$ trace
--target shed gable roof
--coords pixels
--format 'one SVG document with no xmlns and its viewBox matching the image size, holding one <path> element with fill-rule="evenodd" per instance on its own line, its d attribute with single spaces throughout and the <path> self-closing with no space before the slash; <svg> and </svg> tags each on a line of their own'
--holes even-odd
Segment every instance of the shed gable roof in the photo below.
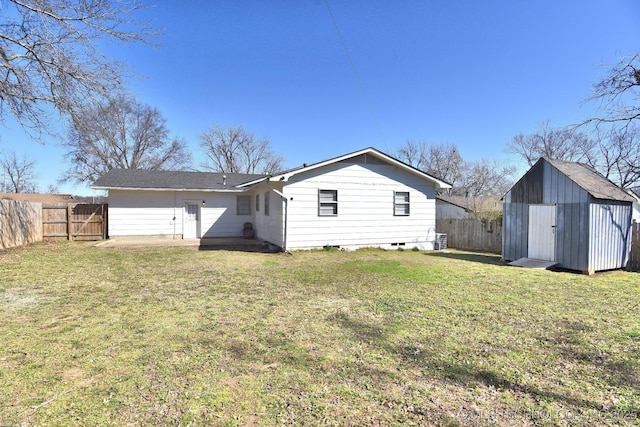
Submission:
<svg viewBox="0 0 640 427">
<path fill-rule="evenodd" d="M 266 175 L 248 174 L 172 171 L 117 169 L 112 169 L 93 183 L 92 188 L 100 190 L 119 189 L 137 189 L 160 190 L 189 191 L 229 191 L 238 190 L 238 186 L 246 182 L 265 177 Z"/>
<path fill-rule="evenodd" d="M 586 191 L 593 197 L 598 199 L 622 201 L 633 202 L 634 200 L 630 195 L 590 167 L 582 163 L 548 159 L 544 157 L 544 160 L 553 166 Z"/>
</svg>

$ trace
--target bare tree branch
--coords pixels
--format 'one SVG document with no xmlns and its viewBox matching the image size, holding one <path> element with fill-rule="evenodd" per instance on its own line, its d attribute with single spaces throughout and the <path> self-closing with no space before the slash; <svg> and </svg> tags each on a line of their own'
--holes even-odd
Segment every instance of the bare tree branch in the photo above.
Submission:
<svg viewBox="0 0 640 427">
<path fill-rule="evenodd" d="M 254 134 L 245 130 L 240 126 L 225 127 L 215 126 L 202 132 L 200 136 L 200 147 L 206 160 L 201 164 L 202 169 L 218 172 L 233 173 L 272 174 L 283 171 L 284 157 L 273 150 L 268 138 L 256 139 Z"/>
<path fill-rule="evenodd" d="M 0 9 L 0 122 L 12 115 L 35 138 L 41 137 L 43 133 L 53 133 L 50 116 L 55 110 L 63 116 L 73 116 L 75 107 L 90 99 L 105 99 L 120 89 L 128 68 L 123 64 L 105 57 L 98 47 L 102 42 L 115 40 L 123 43 L 138 42 L 147 43 L 157 35 L 147 24 L 128 18 L 144 6 L 137 0 L 127 2 L 98 0 L 87 1 L 69 0 L 4 0 Z"/>
<path fill-rule="evenodd" d="M 452 144 L 439 144 L 431 145 L 424 141 L 408 141 L 398 149 L 397 158 L 433 176 L 441 179 L 451 184 L 453 188 L 447 191 L 449 195 L 456 195 L 470 197 L 493 195 L 503 195 L 508 189 L 511 183 L 511 175 L 515 172 L 515 168 L 511 166 L 503 166 L 496 160 L 483 159 L 475 162 L 468 162 L 463 159 L 456 145 Z"/>
<path fill-rule="evenodd" d="M 632 56 L 622 57 L 616 65 L 612 66 L 606 75 L 597 83 L 593 87 L 593 94 L 584 102 L 599 102 L 602 113 L 598 116 L 586 120 L 580 125 L 595 124 L 619 124 L 625 127 L 640 119 L 640 52 Z"/>
<path fill-rule="evenodd" d="M 107 103 L 90 106 L 74 115 L 73 122 L 68 131 L 68 138 L 63 144 L 67 150 L 66 158 L 72 163 L 65 180 L 81 183 L 93 181 L 111 169 L 137 169 L 160 170 L 183 169 L 191 163 L 191 156 L 184 141 L 170 137 L 165 119 L 157 109 L 138 102 L 121 94 Z"/>
<path fill-rule="evenodd" d="M 36 182 L 37 178 L 36 165 L 36 160 L 26 155 L 19 157 L 14 151 L 2 158 L 1 163 L 4 171 L 3 178 L 8 179 L 4 183 L 6 186 L 6 192 L 15 193 L 31 193 L 36 192 L 37 188 Z"/>
<path fill-rule="evenodd" d="M 548 122 L 542 122 L 539 127 L 539 131 L 528 135 L 523 133 L 516 135 L 513 139 L 506 147 L 505 152 L 516 154 L 522 157 L 531 167 L 540 157 L 570 161 L 583 161 L 586 157 L 586 153 L 591 149 L 593 142 L 586 137 L 586 135 L 574 129 L 564 128 L 552 128 Z"/>
</svg>

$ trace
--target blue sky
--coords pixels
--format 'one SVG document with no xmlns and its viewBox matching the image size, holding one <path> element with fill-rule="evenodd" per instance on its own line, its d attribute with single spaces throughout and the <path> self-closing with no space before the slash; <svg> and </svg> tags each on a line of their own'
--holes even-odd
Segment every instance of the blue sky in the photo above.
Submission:
<svg viewBox="0 0 640 427">
<path fill-rule="evenodd" d="M 599 78 L 621 56 L 640 51 L 640 2 L 635 0 L 497 1 L 361 1 L 327 0 L 340 33 L 336 29 L 324 0 L 250 1 L 185 0 L 181 1 L 158 1 L 140 16 L 165 31 L 157 46 L 110 46 L 106 53 L 127 63 L 144 78 L 132 80 L 129 87 L 139 100 L 160 109 L 173 135 L 186 139 L 198 160 L 198 135 L 209 126 L 240 124 L 260 137 L 269 137 L 275 150 L 286 156 L 288 167 L 315 162 L 371 146 L 391 154 L 408 139 L 457 144 L 466 161 L 489 157 L 521 165 L 503 149 L 516 133 L 536 131 L 543 120 L 557 126 L 575 123 L 593 114 L 595 106 L 581 104 Z M 0 128 L 0 150 L 30 154 L 37 159 L 41 190 L 56 182 L 66 168 L 63 151 L 52 141 L 43 146 L 30 140 L 18 127 L 9 123 Z M 87 195 L 94 194 L 87 186 L 59 185 L 59 191 Z"/>
</svg>

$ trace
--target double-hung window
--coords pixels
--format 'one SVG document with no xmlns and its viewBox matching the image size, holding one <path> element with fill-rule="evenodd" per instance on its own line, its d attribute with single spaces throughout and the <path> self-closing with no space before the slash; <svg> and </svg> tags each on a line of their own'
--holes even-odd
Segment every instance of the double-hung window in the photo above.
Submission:
<svg viewBox="0 0 640 427">
<path fill-rule="evenodd" d="M 338 194 L 337 190 L 327 190 L 319 189 L 319 216 L 337 216 L 338 212 Z"/>
<path fill-rule="evenodd" d="M 237 215 L 250 215 L 251 213 L 251 196 L 244 196 L 246 195 L 240 196 L 241 195 L 237 196 Z"/>
<path fill-rule="evenodd" d="M 410 196 L 409 192 L 394 192 L 394 216 L 406 216 L 410 215 Z"/>
<path fill-rule="evenodd" d="M 255 208 L 256 212 L 260 211 L 260 196 L 261 195 L 257 194 L 255 196 Z"/>
<path fill-rule="evenodd" d="M 264 215 L 269 216 L 270 212 L 270 194 L 269 192 L 265 192 L 264 195 Z"/>
</svg>

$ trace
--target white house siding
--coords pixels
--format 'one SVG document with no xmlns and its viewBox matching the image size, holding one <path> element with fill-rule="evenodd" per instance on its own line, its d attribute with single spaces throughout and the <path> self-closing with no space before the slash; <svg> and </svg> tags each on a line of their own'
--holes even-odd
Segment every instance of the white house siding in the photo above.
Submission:
<svg viewBox="0 0 640 427">
<path fill-rule="evenodd" d="M 200 203 L 200 237 L 234 237 L 242 235 L 242 227 L 245 222 L 254 222 L 254 207 L 252 202 L 251 215 L 236 215 L 236 197 L 239 193 L 153 191 L 109 190 L 109 233 L 110 237 L 125 236 L 173 236 L 182 237 L 183 231 L 183 218 L 185 202 L 189 201 Z"/>
<path fill-rule="evenodd" d="M 237 196 L 240 195 L 252 196 L 247 193 L 200 193 L 201 197 L 205 200 L 205 205 L 201 209 L 202 221 L 201 223 L 202 237 L 237 237 L 242 236 L 243 224 L 247 222 L 255 223 L 255 209 L 253 197 L 250 197 L 251 203 L 251 215 L 237 215 Z M 188 197 L 186 192 L 185 201 Z"/>
<path fill-rule="evenodd" d="M 176 234 L 182 236 L 182 211 L 178 212 L 175 208 L 174 193 L 143 191 L 110 190 L 109 195 L 109 237 L 128 236 L 171 235 Z"/>
<path fill-rule="evenodd" d="M 285 246 L 284 239 L 284 202 L 281 196 L 273 191 L 264 183 L 252 190 L 252 199 L 255 204 L 255 195 L 259 193 L 260 205 L 260 210 L 255 213 L 255 227 L 258 238 L 281 247 Z M 269 215 L 266 215 L 264 205 L 266 192 L 270 193 L 269 198 L 270 202 Z M 275 182 L 269 184 L 281 192 L 282 184 Z"/>
<path fill-rule="evenodd" d="M 367 247 L 371 246 L 390 248 L 404 247 L 408 248 L 433 249 L 435 238 L 435 193 L 434 186 L 421 178 L 390 165 L 382 164 L 356 164 L 340 162 L 293 176 L 284 186 L 284 193 L 289 200 L 287 243 L 288 249 L 302 249 L 322 247 L 326 245 L 347 248 Z M 338 191 L 338 216 L 318 216 L 318 193 L 320 189 Z M 394 216 L 394 191 L 408 191 L 410 195 L 410 216 Z"/>
</svg>

